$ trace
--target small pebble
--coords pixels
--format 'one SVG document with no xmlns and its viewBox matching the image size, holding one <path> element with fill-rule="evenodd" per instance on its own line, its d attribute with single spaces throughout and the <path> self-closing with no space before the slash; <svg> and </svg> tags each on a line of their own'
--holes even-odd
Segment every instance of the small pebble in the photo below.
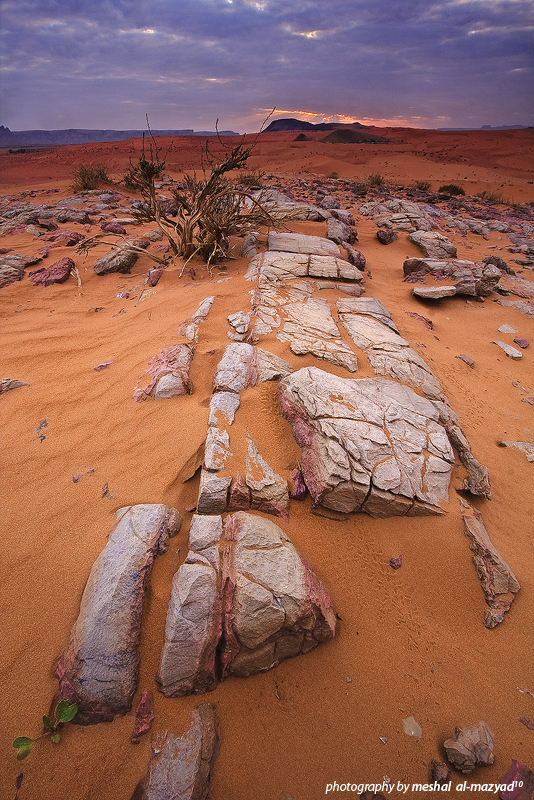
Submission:
<svg viewBox="0 0 534 800">
<path fill-rule="evenodd" d="M 390 559 L 390 565 L 394 570 L 398 570 L 402 565 L 402 556 L 397 556 L 399 557 L 394 557 Z"/>
<path fill-rule="evenodd" d="M 529 341 L 527 339 L 520 337 L 515 337 L 513 341 L 520 347 L 523 349 L 525 349 L 530 346 L 529 345 Z"/>
<path fill-rule="evenodd" d="M 461 354 L 454 357 L 463 361 L 472 369 L 474 368 L 475 364 L 474 360 L 470 357 L 464 354 Z"/>
</svg>

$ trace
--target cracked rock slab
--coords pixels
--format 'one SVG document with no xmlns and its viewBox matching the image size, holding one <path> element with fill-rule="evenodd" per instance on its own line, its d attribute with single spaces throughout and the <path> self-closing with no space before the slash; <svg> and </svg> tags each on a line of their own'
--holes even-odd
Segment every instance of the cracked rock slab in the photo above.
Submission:
<svg viewBox="0 0 534 800">
<path fill-rule="evenodd" d="M 140 252 L 148 247 L 150 243 L 146 240 L 137 238 L 126 242 L 113 249 L 106 254 L 94 264 L 94 270 L 96 274 L 103 275 L 115 272 L 120 273 L 129 273 L 139 257 Z"/>
<path fill-rule="evenodd" d="M 117 522 L 109 535 L 107 545 L 94 563 L 81 600 L 79 616 L 72 629 L 68 643 L 58 662 L 56 673 L 59 683 L 59 698 L 78 703 L 78 712 L 74 721 L 80 724 L 92 724 L 104 721 L 111 721 L 116 714 L 125 714 L 131 709 L 133 697 L 137 689 L 139 664 L 138 645 L 144 594 L 154 558 L 167 550 L 169 538 L 178 533 L 183 519 L 177 511 L 160 504 L 149 504 L 128 507 L 117 510 Z"/>
<path fill-rule="evenodd" d="M 339 330 L 332 317 L 329 305 L 326 301 L 320 298 L 309 298 L 304 301 L 289 303 L 284 306 L 283 310 L 286 320 L 282 328 L 277 334 L 277 339 L 284 342 L 289 342 L 291 351 L 297 355 L 310 353 L 337 366 L 341 366 L 354 373 L 358 369 L 357 358 L 350 347 L 341 338 Z"/>
<path fill-rule="evenodd" d="M 445 259 L 456 258 L 457 254 L 456 246 L 442 234 L 426 230 L 418 230 L 408 235 L 408 240 L 420 248 L 425 256 L 429 258 Z"/>
<path fill-rule="evenodd" d="M 342 298 L 337 301 L 338 313 L 340 319 L 356 346 L 365 351 L 376 374 L 381 375 L 388 375 L 408 385 L 421 389 L 429 399 L 443 399 L 443 390 L 439 382 L 426 363 L 410 346 L 408 341 L 404 339 L 397 333 L 391 320 L 383 322 L 378 314 L 369 314 L 361 310 L 365 308 L 362 299 Z"/>
<path fill-rule="evenodd" d="M 223 525 L 220 517 L 193 517 L 187 559 L 175 576 L 167 620 L 161 665 L 157 680 L 159 688 L 167 697 L 209 691 L 228 675 L 246 676 L 270 669 L 287 658 L 302 654 L 334 636 L 335 617 L 328 593 L 309 565 L 298 553 L 284 532 L 272 522 L 256 515 L 240 511 L 227 516 Z"/>
<path fill-rule="evenodd" d="M 321 237 L 304 235 L 305 234 L 280 232 L 271 231 L 268 236 L 268 251 L 280 251 L 294 253 L 308 254 L 339 257 L 340 253 L 339 247 L 332 241 Z"/>
<path fill-rule="evenodd" d="M 455 259 L 438 260 L 433 258 L 409 258 L 404 261 L 403 268 L 405 279 L 410 282 L 417 280 L 423 280 L 427 274 L 432 276 L 435 280 L 450 280 L 454 286 L 455 294 L 484 297 L 489 296 L 502 277 L 502 273 L 495 265 Z M 421 293 L 421 288 L 413 293 L 423 297 L 432 297 L 432 295 Z M 436 287 L 442 290 L 446 289 L 451 292 L 449 285 L 445 287 Z"/>
<path fill-rule="evenodd" d="M 147 774 L 141 785 L 140 800 L 208 800 L 210 783 L 214 765 L 219 753 L 220 732 L 215 707 L 212 703 L 204 703 L 193 710 L 191 726 L 182 737 L 176 737 L 168 731 L 153 735 L 151 741 L 151 755 Z"/>
<path fill-rule="evenodd" d="M 171 346 L 161 351 L 157 357 L 151 358 L 148 370 L 143 374 L 151 379 L 145 388 L 138 388 L 138 384 L 142 380 L 143 376 L 138 380 L 133 396 L 133 401 L 143 401 L 150 397 L 156 399 L 170 398 L 192 393 L 193 389 L 189 374 L 191 362 L 196 348 L 191 345 L 184 344 Z"/>
<path fill-rule="evenodd" d="M 248 436 L 248 446 L 246 460 L 246 474 L 245 481 L 238 475 L 230 494 L 229 510 L 243 510 L 254 509 L 289 520 L 289 496 L 287 482 L 270 467 L 260 454 L 255 444 Z"/>
<path fill-rule="evenodd" d="M 363 281 L 361 271 L 355 266 L 341 258 L 339 252 L 333 255 L 314 255 L 289 252 L 273 252 L 269 251 L 257 255 L 251 260 L 246 275 L 248 281 L 257 280 L 261 288 L 284 281 L 307 277 L 321 278 L 357 282 Z"/>
<path fill-rule="evenodd" d="M 227 507 L 228 493 L 231 482 L 231 477 L 220 477 L 214 473 L 203 468 L 200 475 L 199 492 L 197 502 L 197 509 L 199 514 L 220 514 L 225 512 Z"/>
<path fill-rule="evenodd" d="M 227 346 L 222 357 L 217 366 L 213 380 L 213 392 L 239 392 L 250 386 L 254 386 L 266 381 L 275 380 L 292 372 L 293 368 L 284 360 L 269 352 L 246 343 L 233 343 Z"/>
<path fill-rule="evenodd" d="M 438 421 L 438 413 L 432 403 L 416 394 L 409 388 L 385 379 L 350 379 L 340 378 L 313 367 L 302 369 L 280 382 L 278 394 L 282 414 L 291 424 L 294 437 L 302 449 L 302 469 L 305 482 L 316 504 L 344 513 L 364 511 L 374 517 L 426 515 L 444 513 L 440 503 L 448 501 L 448 489 L 454 456 L 445 431 Z"/>
<path fill-rule="evenodd" d="M 488 608 L 485 612 L 484 619 L 484 625 L 488 628 L 493 628 L 503 621 L 504 615 L 510 608 L 516 593 L 520 590 L 520 585 L 509 566 L 502 558 L 492 543 L 484 524 L 481 513 L 469 504 L 460 499 L 461 510 L 464 524 L 464 532 L 469 541 L 470 548 L 473 553 L 473 562 L 482 587 Z"/>
</svg>

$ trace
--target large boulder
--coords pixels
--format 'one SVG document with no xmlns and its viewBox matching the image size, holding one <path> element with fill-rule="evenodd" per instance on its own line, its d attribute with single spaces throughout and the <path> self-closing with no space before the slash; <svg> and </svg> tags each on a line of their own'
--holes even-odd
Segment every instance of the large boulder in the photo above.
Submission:
<svg viewBox="0 0 534 800">
<path fill-rule="evenodd" d="M 148 247 L 150 243 L 146 239 L 136 238 L 122 243 L 110 251 L 95 263 L 94 268 L 96 274 L 103 275 L 115 272 L 120 273 L 129 273 L 139 257 L 140 252 Z"/>
<path fill-rule="evenodd" d="M 207 800 L 213 768 L 219 753 L 220 734 L 215 705 L 208 703 L 204 703 L 193 710 L 191 726 L 182 737 L 176 737 L 168 731 L 161 734 L 153 734 L 151 744 L 151 755 L 147 774 L 134 797 L 140 800 Z"/>
<path fill-rule="evenodd" d="M 457 254 L 456 246 L 442 234 L 426 230 L 418 230 L 408 235 L 408 240 L 417 245 L 422 251 L 425 257 L 439 259 L 445 259 L 456 258 Z"/>
<path fill-rule="evenodd" d="M 439 416 L 433 404 L 403 385 L 384 379 L 346 379 L 332 375 L 314 367 L 302 369 L 280 382 L 278 393 L 282 414 L 291 424 L 296 441 L 302 447 L 302 469 L 305 482 L 316 504 L 344 513 L 364 511 L 374 517 L 444 514 L 441 503 L 448 501 L 448 490 L 454 455 L 445 431 L 438 422 Z"/>
<path fill-rule="evenodd" d="M 339 257 L 340 253 L 339 247 L 333 242 L 322 237 L 312 236 L 296 233 L 291 233 L 271 231 L 268 236 L 268 249 L 271 251 L 280 251 L 293 253 L 308 254 Z"/>
<path fill-rule="evenodd" d="M 501 270 L 492 264 L 488 264 L 456 259 L 439 260 L 434 258 L 409 258 L 404 261 L 403 268 L 405 279 L 410 282 L 424 279 L 426 275 L 430 275 L 436 280 L 446 280 L 452 283 L 455 291 L 451 291 L 450 287 L 438 287 L 447 289 L 447 294 L 442 295 L 434 294 L 434 298 L 454 294 L 485 297 L 489 295 L 500 280 L 502 276 Z M 428 298 L 433 299 L 432 293 L 414 290 L 414 294 Z"/>
<path fill-rule="evenodd" d="M 188 557 L 175 576 L 168 614 L 160 669 L 156 680 L 159 688 L 167 697 L 211 691 L 220 679 L 229 675 L 246 676 L 270 669 L 287 658 L 307 652 L 335 635 L 335 617 L 328 594 L 308 563 L 302 559 L 283 531 L 270 520 L 242 511 L 226 516 L 222 537 L 222 522 L 219 516 L 192 517 Z"/>
<path fill-rule="evenodd" d="M 90 724 L 112 720 L 116 714 L 126 714 L 131 708 L 138 681 L 139 657 L 137 647 L 139 639 L 144 595 L 154 558 L 167 550 L 170 537 L 178 533 L 183 519 L 177 511 L 160 504 L 147 504 L 118 509 L 117 522 L 111 531 L 105 548 L 94 563 L 82 597 L 78 618 L 72 629 L 68 643 L 58 662 L 56 673 L 59 681 L 59 698 L 78 703 L 78 712 L 74 721 L 80 724 Z"/>
</svg>

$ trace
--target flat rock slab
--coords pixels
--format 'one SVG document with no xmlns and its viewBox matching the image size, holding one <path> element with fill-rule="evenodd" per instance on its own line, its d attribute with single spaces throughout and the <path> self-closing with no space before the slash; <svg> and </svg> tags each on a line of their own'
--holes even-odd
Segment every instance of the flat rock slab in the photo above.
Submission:
<svg viewBox="0 0 534 800">
<path fill-rule="evenodd" d="M 306 485 L 316 503 L 344 513 L 364 511 L 374 517 L 444 514 L 440 504 L 448 499 L 448 490 L 454 455 L 445 431 L 438 422 L 439 416 L 433 404 L 406 387 L 385 379 L 343 379 L 313 367 L 301 369 L 281 382 L 278 393 L 282 413 L 292 426 L 294 437 L 302 449 L 302 469 Z"/>
<path fill-rule="evenodd" d="M 208 800 L 211 777 L 214 765 L 219 753 L 220 736 L 217 716 L 214 704 L 204 703 L 192 711 L 192 723 L 188 731 L 181 737 L 176 737 L 167 731 L 161 734 L 153 734 L 151 742 L 151 755 L 147 774 L 140 788 L 139 800 Z"/>
<path fill-rule="evenodd" d="M 43 268 L 29 273 L 30 280 L 35 286 L 39 285 L 48 286 L 57 283 L 62 284 L 68 279 L 71 273 L 75 268 L 75 262 L 71 259 L 66 257 L 59 260 L 47 268 Z"/>
<path fill-rule="evenodd" d="M 483 522 L 481 513 L 465 501 L 460 500 L 465 535 L 468 539 L 470 548 L 473 553 L 473 562 L 482 587 L 488 608 L 485 613 L 484 623 L 487 628 L 494 628 L 498 624 L 503 621 L 504 615 L 510 608 L 516 593 L 520 590 L 520 585 L 509 566 L 502 558 L 492 543 Z"/>
<path fill-rule="evenodd" d="M 114 272 L 121 273 L 129 273 L 139 257 L 140 252 L 148 247 L 150 243 L 146 239 L 136 238 L 122 244 L 110 251 L 95 263 L 94 268 L 95 273 L 99 275 L 109 274 Z"/>
<path fill-rule="evenodd" d="M 217 366 L 213 380 L 213 392 L 233 392 L 238 393 L 250 386 L 254 386 L 266 381 L 275 380 L 292 372 L 293 368 L 284 360 L 269 352 L 246 343 L 233 343 L 227 346 L 222 357 Z"/>
<path fill-rule="evenodd" d="M 500 347 L 508 357 L 514 360 L 521 360 L 523 356 L 520 350 L 506 343 L 499 340 L 493 340 L 492 344 L 493 343 Z"/>
<path fill-rule="evenodd" d="M 187 559 L 175 575 L 168 614 L 160 669 L 156 680 L 159 688 L 167 696 L 179 696 L 212 690 L 220 680 L 229 675 L 246 676 L 270 669 L 286 659 L 307 652 L 335 635 L 335 617 L 328 594 L 308 563 L 302 559 L 284 532 L 270 520 L 242 511 L 227 515 L 223 525 L 220 516 L 193 517 Z"/>
<path fill-rule="evenodd" d="M 456 246 L 442 234 L 430 231 L 418 230 L 408 235 L 408 240 L 418 246 L 427 258 L 456 258 L 457 254 Z"/>
<path fill-rule="evenodd" d="M 111 721 L 116 714 L 124 714 L 130 711 L 138 680 L 139 656 L 137 649 L 140 632 L 143 598 L 154 558 L 167 550 L 169 538 L 178 533 L 183 519 L 177 511 L 160 504 L 149 504 L 128 507 L 117 510 L 117 523 L 111 531 L 105 548 L 94 563 L 82 597 L 78 619 L 72 629 L 67 646 L 59 660 L 56 672 L 59 683 L 59 698 L 78 703 L 78 712 L 74 721 L 80 724 L 92 724 L 104 721 Z"/>
<path fill-rule="evenodd" d="M 304 235 L 305 234 L 279 232 L 271 231 L 268 236 L 268 250 L 328 256 L 340 256 L 340 251 L 338 246 L 333 242 L 327 239 L 321 237 Z"/>
<path fill-rule="evenodd" d="M 514 441 L 501 441 L 498 446 L 505 447 L 510 447 L 518 449 L 520 452 L 524 453 L 526 457 L 529 462 L 534 462 L 534 444 L 526 442 Z"/>
<path fill-rule="evenodd" d="M 289 303 L 284 306 L 283 310 L 286 320 L 282 328 L 277 334 L 277 339 L 284 342 L 289 342 L 291 351 L 297 355 L 310 353 L 335 365 L 344 367 L 352 373 L 358 369 L 357 358 L 352 350 L 341 338 L 339 330 L 332 317 L 329 305 L 326 301 L 320 298 L 309 298 L 304 301 Z"/>
<path fill-rule="evenodd" d="M 414 296 L 420 297 L 426 299 L 434 300 L 454 296 L 458 293 L 455 285 L 450 286 L 426 287 L 414 287 L 413 292 Z"/>
<path fill-rule="evenodd" d="M 289 252 L 267 252 L 256 255 L 250 262 L 246 275 L 247 281 L 258 280 L 259 286 L 263 287 L 284 281 L 307 277 L 321 278 L 361 283 L 362 279 L 361 271 L 355 266 L 341 258 L 337 247 L 338 252 L 333 255 L 313 255 Z M 328 241 L 317 237 L 308 238 L 319 238 L 319 241 Z"/>
<path fill-rule="evenodd" d="M 493 734 L 484 719 L 478 723 L 467 728 L 456 727 L 454 736 L 444 742 L 444 746 L 449 762 L 460 771 L 467 774 L 472 772 L 476 766 L 487 766 L 494 763 L 493 744 Z"/>
<path fill-rule="evenodd" d="M 484 297 L 489 296 L 502 277 L 502 273 L 495 265 L 449 258 L 442 260 L 434 258 L 409 258 L 404 261 L 403 268 L 405 279 L 410 282 L 424 279 L 426 275 L 430 275 L 436 280 L 446 280 L 454 284 L 455 294 L 471 296 L 479 296 Z M 442 290 L 446 288 L 453 293 L 449 287 L 436 287 Z M 422 297 L 432 295 L 423 295 L 420 291 L 416 293 Z"/>
<path fill-rule="evenodd" d="M 143 401 L 149 398 L 157 399 L 170 398 L 192 393 L 193 389 L 189 373 L 191 363 L 195 350 L 194 346 L 186 344 L 174 345 L 162 350 L 158 356 L 152 358 L 149 363 L 149 368 L 139 380 L 133 395 L 134 401 Z M 142 381 L 144 376 L 148 376 L 150 380 L 144 388 L 138 388 L 138 384 Z"/>
<path fill-rule="evenodd" d="M 443 390 L 439 382 L 423 359 L 410 347 L 409 342 L 401 337 L 391 325 L 381 321 L 376 315 L 361 313 L 361 299 L 344 298 L 337 300 L 338 314 L 340 319 L 356 346 L 365 351 L 376 375 L 388 375 L 408 385 L 419 388 L 431 399 L 443 399 Z"/>
</svg>

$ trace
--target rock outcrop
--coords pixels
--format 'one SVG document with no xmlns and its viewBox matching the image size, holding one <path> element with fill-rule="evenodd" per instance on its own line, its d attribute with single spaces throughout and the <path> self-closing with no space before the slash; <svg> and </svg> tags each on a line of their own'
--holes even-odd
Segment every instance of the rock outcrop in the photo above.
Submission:
<svg viewBox="0 0 534 800">
<path fill-rule="evenodd" d="M 491 293 L 502 277 L 502 272 L 494 265 L 455 259 L 441 260 L 433 258 L 409 258 L 404 261 L 403 268 L 405 279 L 410 282 L 418 280 L 424 280 L 425 276 L 429 275 L 436 280 L 446 280 L 452 282 L 456 294 L 477 297 L 486 297 Z M 453 292 L 450 286 L 434 288 L 434 296 L 451 296 Z M 424 298 L 434 299 L 432 292 L 427 289 L 417 287 L 413 293 Z M 436 289 L 447 290 L 447 295 L 436 295 Z"/>
<path fill-rule="evenodd" d="M 157 357 L 153 357 L 149 363 L 149 367 L 139 380 L 133 395 L 134 401 L 143 401 L 150 397 L 154 399 L 170 398 L 192 393 L 193 389 L 189 374 L 191 362 L 195 351 L 194 346 L 185 344 L 171 346 L 161 351 Z M 149 383 L 144 388 L 138 388 L 139 382 L 143 380 L 143 376 L 149 376 Z"/>
<path fill-rule="evenodd" d="M 153 734 L 151 742 L 151 756 L 146 777 L 139 788 L 138 800 L 207 800 L 209 793 L 211 777 L 215 762 L 219 754 L 220 735 L 218 721 L 214 704 L 205 703 L 192 710 L 192 725 L 182 737 L 176 737 L 168 731 L 161 734 Z"/>
<path fill-rule="evenodd" d="M 465 535 L 468 539 L 470 548 L 473 553 L 473 562 L 483 590 L 486 602 L 488 606 L 484 615 L 484 625 L 488 628 L 493 628 L 504 620 L 504 615 L 510 608 L 520 585 L 509 566 L 502 558 L 492 543 L 483 522 L 482 516 L 479 511 L 464 501 L 460 500 Z"/>
<path fill-rule="evenodd" d="M 494 763 L 493 744 L 493 734 L 484 719 L 478 723 L 467 728 L 456 727 L 454 736 L 444 742 L 444 746 L 448 760 L 455 768 L 464 773 L 471 773 L 478 766 L 487 766 Z"/>
<path fill-rule="evenodd" d="M 288 522 L 289 516 L 289 496 L 287 482 L 281 476 L 276 474 L 260 454 L 254 442 L 248 436 L 248 445 L 246 461 L 246 476 L 244 482 L 239 474 L 231 488 L 228 507 L 229 511 L 254 509 L 281 517 Z"/>
<path fill-rule="evenodd" d="M 29 273 L 30 280 L 35 286 L 39 285 L 48 286 L 57 283 L 64 283 L 69 277 L 71 273 L 75 268 L 75 262 L 71 259 L 66 257 L 59 260 L 47 268 L 43 268 Z"/>
<path fill-rule="evenodd" d="M 120 273 L 129 273 L 136 262 L 141 252 L 148 247 L 150 243 L 146 239 L 136 238 L 125 242 L 110 251 L 95 263 L 94 270 L 98 275 L 103 275 L 115 272 Z"/>
<path fill-rule="evenodd" d="M 321 237 L 304 235 L 305 234 L 279 232 L 271 231 L 268 236 L 268 247 L 269 251 L 278 251 L 302 254 L 308 254 L 339 257 L 340 253 L 339 247 L 333 242 L 327 239 Z"/>
<path fill-rule="evenodd" d="M 231 392 L 238 393 L 250 386 L 254 386 L 266 381 L 275 380 L 292 372 L 293 368 L 286 361 L 267 351 L 244 342 L 242 343 L 233 343 L 227 346 L 222 357 L 217 366 L 213 381 L 213 392 Z"/>
<path fill-rule="evenodd" d="M 148 504 L 119 509 L 116 524 L 110 533 L 106 546 L 94 564 L 82 596 L 78 618 L 72 629 L 67 646 L 59 660 L 56 672 L 59 683 L 59 698 L 78 703 L 78 712 L 74 721 L 80 724 L 90 724 L 112 720 L 116 714 L 125 714 L 131 709 L 132 701 L 137 688 L 139 661 L 137 648 L 140 632 L 143 599 L 154 558 L 167 550 L 169 538 L 178 533 L 183 519 L 177 511 L 160 504 Z"/>
<path fill-rule="evenodd" d="M 291 424 L 296 441 L 302 448 L 302 469 L 305 482 L 316 504 L 344 513 L 363 511 L 375 517 L 407 515 L 443 514 L 441 503 L 448 500 L 448 488 L 454 456 L 445 431 L 438 422 L 438 412 L 432 403 L 416 394 L 409 388 L 385 379 L 344 379 L 311 367 L 302 369 L 280 382 L 278 393 L 282 414 Z"/>
<path fill-rule="evenodd" d="M 199 334 L 199 327 L 200 323 L 205 321 L 213 303 L 215 296 L 208 296 L 200 303 L 199 307 L 189 319 L 182 324 L 179 330 L 180 334 L 182 335 L 190 341 L 197 343 Z"/>
<path fill-rule="evenodd" d="M 362 282 L 362 275 L 360 269 L 347 261 L 343 260 L 338 252 L 333 255 L 318 255 L 295 252 L 270 252 L 260 253 L 251 260 L 245 278 L 250 281 L 257 280 L 260 288 L 281 282 L 305 277 L 318 278 L 355 282 Z"/>
<path fill-rule="evenodd" d="M 220 516 L 194 516 L 191 525 L 188 556 L 174 577 L 160 668 L 156 679 L 159 688 L 168 697 L 211 691 L 227 675 L 246 676 L 270 669 L 287 658 L 308 652 L 318 644 L 334 637 L 335 617 L 328 594 L 308 563 L 302 559 L 282 530 L 269 520 L 243 511 L 227 515 L 223 526 Z"/>
<path fill-rule="evenodd" d="M 447 259 L 456 258 L 457 254 L 456 246 L 442 234 L 430 231 L 418 230 L 408 235 L 408 240 L 418 246 L 422 251 L 425 257 L 437 259 Z"/>
</svg>

